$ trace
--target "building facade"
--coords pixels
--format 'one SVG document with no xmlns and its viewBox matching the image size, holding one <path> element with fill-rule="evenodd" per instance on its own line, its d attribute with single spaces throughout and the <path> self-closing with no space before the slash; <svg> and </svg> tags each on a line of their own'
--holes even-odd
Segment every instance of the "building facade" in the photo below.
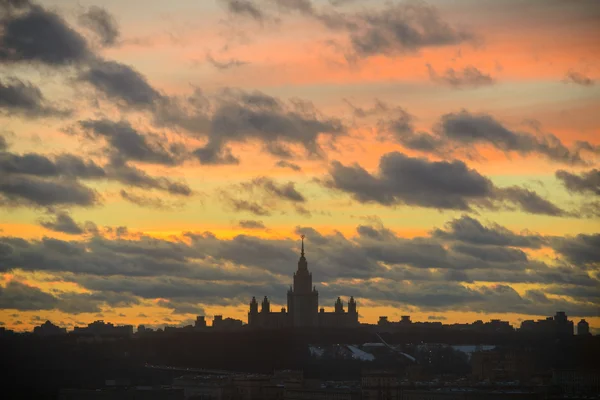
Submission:
<svg viewBox="0 0 600 400">
<path fill-rule="evenodd" d="M 312 274 L 309 270 L 304 250 L 304 236 L 302 236 L 301 254 L 296 271 L 293 276 L 293 283 L 287 294 L 287 311 L 285 307 L 278 311 L 271 311 L 269 299 L 265 296 L 261 304 L 261 310 L 255 296 L 249 304 L 248 325 L 252 327 L 274 329 L 288 327 L 310 328 L 315 327 L 351 327 L 359 325 L 356 301 L 351 297 L 348 302 L 348 310 L 344 310 L 344 304 L 340 297 L 336 301 L 333 312 L 325 312 L 324 308 L 319 309 L 318 292 L 312 281 Z"/>
</svg>

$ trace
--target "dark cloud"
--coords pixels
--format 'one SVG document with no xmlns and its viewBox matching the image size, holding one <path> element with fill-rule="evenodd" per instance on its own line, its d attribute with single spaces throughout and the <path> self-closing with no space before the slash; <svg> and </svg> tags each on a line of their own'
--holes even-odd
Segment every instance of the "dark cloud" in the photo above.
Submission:
<svg viewBox="0 0 600 400">
<path fill-rule="evenodd" d="M 18 175 L 6 175 L 0 182 L 0 205 L 4 204 L 9 205 L 21 205 L 44 206 L 61 205 L 90 206 L 96 204 L 99 200 L 98 195 L 94 190 L 87 187 L 75 180 L 69 179 L 45 180 L 34 176 Z"/>
<path fill-rule="evenodd" d="M 252 220 L 242 220 L 240 221 L 239 222 L 239 226 L 245 229 L 264 229 L 266 228 L 263 222 L 262 221 Z"/>
<path fill-rule="evenodd" d="M 548 200 L 545 199 L 538 195 L 535 191 L 515 186 L 512 187 L 500 188 L 496 190 L 498 198 L 509 202 L 518 206 L 523 211 L 528 213 L 555 216 L 564 216 L 569 214 Z"/>
<path fill-rule="evenodd" d="M 174 165 L 179 163 L 183 160 L 182 147 L 177 145 L 172 145 L 168 149 L 164 144 L 164 139 L 155 134 L 143 134 L 134 129 L 129 122 L 123 120 L 116 122 L 106 119 L 101 119 L 97 120 L 89 120 L 79 121 L 79 125 L 86 131 L 95 137 L 104 137 L 109 144 L 111 150 L 115 152 L 118 157 L 123 159 L 151 163 L 170 165 Z"/>
<path fill-rule="evenodd" d="M 205 313 L 203 308 L 197 304 L 189 302 L 173 301 L 159 300 L 157 303 L 159 306 L 171 309 L 173 314 L 187 314 L 204 315 Z"/>
<path fill-rule="evenodd" d="M 53 177 L 82 178 L 86 179 L 101 178 L 106 176 L 104 169 L 91 160 L 86 161 L 79 157 L 71 154 L 63 154 L 55 156 L 53 160 L 43 155 L 35 153 L 28 153 L 22 155 L 6 152 L 0 153 L 0 171 L 7 174 L 14 174 L 33 175 L 41 177 Z"/>
<path fill-rule="evenodd" d="M 220 70 L 226 70 L 237 67 L 243 66 L 249 64 L 249 62 L 233 58 L 226 61 L 222 60 L 221 61 L 214 59 L 211 54 L 206 54 L 206 61 L 216 68 Z"/>
<path fill-rule="evenodd" d="M 414 126 L 415 117 L 400 107 L 391 107 L 382 102 L 378 101 L 373 109 L 367 110 L 353 106 L 355 116 L 362 118 L 377 114 L 383 114 L 377 125 L 379 133 L 383 138 L 389 137 L 406 148 L 436 155 L 443 158 L 447 158 L 457 154 L 465 154 L 470 157 L 478 157 L 476 145 L 484 145 L 491 146 L 506 153 L 516 152 L 522 155 L 541 155 L 553 161 L 574 165 L 584 165 L 588 163 L 582 156 L 582 152 L 600 154 L 600 148 L 587 142 L 577 142 L 572 148 L 568 148 L 559 138 L 550 133 L 537 132 L 536 134 L 511 130 L 490 115 L 481 113 L 472 113 L 466 110 L 442 115 L 432 132 L 417 131 Z"/>
<path fill-rule="evenodd" d="M 593 86 L 596 82 L 584 74 L 571 69 L 566 73 L 564 80 L 565 83 L 572 83 L 588 87 Z"/>
<path fill-rule="evenodd" d="M 494 209 L 507 202 L 528 213 L 552 215 L 565 215 L 564 211 L 530 190 L 518 187 L 498 188 L 488 178 L 469 168 L 461 161 L 432 161 L 422 158 L 414 158 L 398 152 L 391 152 L 381 157 L 377 174 L 371 174 L 359 165 L 345 166 L 337 161 L 332 162 L 328 176 L 323 182 L 324 186 L 351 194 L 353 198 L 362 203 L 373 202 L 388 206 L 400 204 L 430 208 L 458 210 L 470 210 L 474 207 Z"/>
<path fill-rule="evenodd" d="M 291 204 L 296 212 L 302 214 L 308 214 L 308 211 L 301 205 L 306 202 L 306 198 L 296 188 L 294 182 L 280 183 L 268 177 L 259 177 L 249 181 L 234 185 L 226 189 L 220 191 L 220 198 L 235 211 L 246 211 L 258 216 L 263 216 L 270 215 L 275 211 L 279 210 L 287 204 Z"/>
<path fill-rule="evenodd" d="M 551 134 L 539 135 L 523 132 L 517 132 L 509 129 L 492 117 L 486 114 L 473 114 L 465 110 L 459 112 L 446 114 L 441 117 L 439 125 L 439 134 L 445 139 L 463 146 L 482 144 L 490 145 L 504 152 L 515 152 L 525 155 L 533 153 L 541 154 L 554 161 L 570 164 L 584 164 L 578 150 L 570 150 L 555 136 Z"/>
<path fill-rule="evenodd" d="M 250 0 L 221 0 L 221 2 L 225 3 L 229 12 L 233 14 L 249 17 L 257 21 L 262 22 L 265 16 L 258 6 L 254 2 Z"/>
<path fill-rule="evenodd" d="M 112 46 L 116 44 L 120 34 L 119 28 L 116 20 L 108 11 L 103 8 L 95 6 L 91 6 L 87 11 L 79 16 L 79 23 L 92 31 L 100 38 L 100 41 L 103 46 Z"/>
<path fill-rule="evenodd" d="M 140 73 L 131 67 L 127 65 L 113 61 L 109 61 L 97 60 L 89 65 L 89 66 L 80 76 L 81 80 L 87 82 L 93 86 L 100 92 L 124 106 L 147 108 L 153 106 L 153 104 L 162 98 L 161 94 L 149 84 L 146 78 Z"/>
<path fill-rule="evenodd" d="M 0 309 L 14 309 L 22 311 L 39 310 L 49 310 L 54 308 L 57 303 L 56 298 L 50 294 L 46 293 L 35 287 L 29 286 L 14 280 L 10 280 L 5 287 L 0 287 Z"/>
<path fill-rule="evenodd" d="M 4 136 L 2 135 L 0 135 L 0 151 L 4 151 L 8 148 L 8 144 Z"/>
<path fill-rule="evenodd" d="M 462 161 L 445 162 L 430 162 L 426 159 L 409 157 L 401 153 L 395 152 L 384 155 L 380 160 L 378 175 L 372 175 L 359 165 L 345 166 L 335 160 L 331 165 L 329 186 L 352 194 L 355 199 L 361 202 L 375 202 L 386 205 L 402 204 L 443 209 L 452 209 L 465 210 L 470 209 L 470 203 L 489 198 L 492 194 L 494 187 L 491 181 L 474 170 L 468 168 Z"/>
<path fill-rule="evenodd" d="M 527 233 L 517 234 L 499 225 L 494 223 L 484 227 L 478 220 L 463 214 L 460 218 L 451 220 L 446 226 L 446 230 L 436 229 L 432 231 L 432 236 L 445 240 L 454 240 L 479 245 L 487 245 L 531 248 L 540 248 L 547 242 L 541 235 Z"/>
<path fill-rule="evenodd" d="M 151 176 L 142 170 L 134 166 L 130 165 L 123 160 L 118 158 L 113 158 L 109 164 L 105 168 L 109 177 L 120 182 L 125 185 L 145 189 L 154 189 L 167 192 L 173 195 L 184 196 L 190 196 L 194 193 L 186 183 L 174 181 L 168 178 L 162 177 L 155 177 Z"/>
<path fill-rule="evenodd" d="M 298 165 L 294 163 L 284 160 L 280 160 L 274 165 L 280 168 L 287 168 L 291 169 L 295 171 L 301 171 L 301 167 Z"/>
<path fill-rule="evenodd" d="M 574 237 L 558 237 L 552 238 L 551 243 L 552 248 L 570 262 L 576 265 L 585 267 L 600 266 L 600 234 L 580 234 Z"/>
<path fill-rule="evenodd" d="M 138 205 L 138 206 L 152 208 L 162 210 L 170 210 L 180 205 L 170 203 L 163 199 L 159 197 L 154 197 L 146 195 L 138 194 L 122 190 L 121 189 L 120 194 L 121 198 L 131 203 Z"/>
<path fill-rule="evenodd" d="M 564 170 L 560 170 L 556 171 L 555 175 L 561 182 L 568 191 L 576 193 L 600 195 L 600 170 L 596 169 L 582 172 L 581 174 L 577 175 Z"/>
<path fill-rule="evenodd" d="M 490 75 L 482 72 L 474 66 L 467 66 L 460 70 L 456 70 L 453 68 L 449 68 L 440 76 L 429 63 L 427 65 L 429 76 L 432 81 L 448 85 L 455 88 L 488 86 L 495 83 L 495 79 Z"/>
<path fill-rule="evenodd" d="M 41 222 L 41 225 L 48 229 L 59 232 L 76 235 L 84 233 L 84 229 L 80 225 L 76 223 L 68 213 L 64 212 L 59 212 L 55 214 L 55 219 L 52 221 L 45 221 Z"/>
<path fill-rule="evenodd" d="M 66 116 L 71 112 L 64 110 L 54 107 L 47 102 L 40 89 L 29 82 L 25 82 L 15 78 L 9 78 L 4 80 L 0 80 L 0 112 L 9 115 L 15 114 L 30 117 L 62 117 Z"/>
<path fill-rule="evenodd" d="M 349 48 L 348 59 L 363 58 L 378 55 L 393 56 L 416 52 L 423 48 L 455 45 L 474 39 L 472 34 L 453 27 L 443 20 L 435 8 L 423 2 L 388 3 L 380 10 L 363 10 L 350 13 L 343 13 L 336 10 L 321 11 L 309 0 L 275 0 L 266 4 L 261 8 L 254 2 L 245 0 L 227 0 L 228 9 L 232 13 L 249 17 L 261 23 L 267 19 L 277 20 L 277 17 L 283 13 L 297 13 L 321 23 L 326 28 L 335 31 L 341 31 L 346 33 Z"/>
<path fill-rule="evenodd" d="M 207 136 L 208 140 L 205 146 L 196 150 L 195 154 L 201 163 L 211 164 L 222 163 L 236 163 L 237 161 L 226 146 L 229 143 L 256 140 L 272 144 L 299 144 L 311 155 L 322 155 L 322 151 L 318 143 L 319 136 L 323 134 L 337 135 L 345 133 L 345 128 L 339 119 L 322 117 L 314 106 L 308 102 L 293 101 L 288 104 L 284 103 L 278 99 L 260 92 L 248 92 L 229 90 L 225 90 L 219 98 L 214 112 L 211 117 L 209 131 Z M 266 149 L 277 156 L 282 147 L 270 145 Z"/>
<path fill-rule="evenodd" d="M 14 5 L 19 4 L 19 10 L 11 12 L 0 12 L 0 62 L 8 63 L 27 62 L 33 62 L 56 66 L 82 62 L 90 58 L 91 54 L 84 38 L 74 30 L 58 15 L 40 6 L 26 2 L 10 2 Z"/>
</svg>

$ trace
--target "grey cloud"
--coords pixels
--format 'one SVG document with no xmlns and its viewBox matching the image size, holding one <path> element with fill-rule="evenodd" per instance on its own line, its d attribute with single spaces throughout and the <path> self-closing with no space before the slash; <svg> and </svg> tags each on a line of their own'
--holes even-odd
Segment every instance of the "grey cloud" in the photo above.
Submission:
<svg viewBox="0 0 600 400">
<path fill-rule="evenodd" d="M 269 195 L 293 202 L 305 202 L 306 200 L 302 194 L 296 190 L 294 182 L 289 182 L 282 184 L 280 184 L 267 177 L 258 177 L 247 183 L 243 183 L 242 186 L 251 192 L 255 189 L 262 189 Z"/>
<path fill-rule="evenodd" d="M 4 152 L 0 154 L 0 171 L 7 174 L 18 174 L 33 175 L 43 177 L 50 177 L 57 176 L 73 178 L 100 178 L 105 176 L 104 169 L 91 160 L 86 161 L 79 157 L 71 154 L 63 154 L 55 156 L 53 160 L 43 155 L 32 153 L 20 155 L 14 153 Z"/>
<path fill-rule="evenodd" d="M 260 9 L 253 1 L 249 0 L 220 0 L 225 3 L 230 13 L 239 15 L 243 16 L 247 16 L 257 21 L 262 22 L 265 17 L 264 13 Z"/>
<path fill-rule="evenodd" d="M 149 84 L 146 78 L 140 73 L 131 67 L 127 65 L 113 61 L 108 61 L 98 60 L 90 65 L 80 76 L 81 80 L 87 82 L 103 93 L 108 97 L 117 101 L 126 106 L 130 106 L 144 108 L 149 108 L 156 102 L 163 98 L 161 94 Z"/>
<path fill-rule="evenodd" d="M 48 229 L 58 232 L 77 235 L 84 233 L 84 229 L 76 223 L 68 213 L 64 212 L 58 212 L 55 216 L 54 221 L 45 221 L 41 222 L 41 225 Z"/>
<path fill-rule="evenodd" d="M 161 198 L 157 197 L 153 197 L 145 195 L 141 195 L 123 190 L 120 190 L 120 195 L 124 200 L 142 207 L 147 207 L 161 210 L 165 210 L 174 209 L 175 205 L 168 203 Z"/>
<path fill-rule="evenodd" d="M 434 208 L 468 210 L 471 202 L 489 198 L 492 194 L 494 186 L 490 180 L 479 174 L 476 170 L 470 169 L 461 161 L 445 162 L 447 161 L 433 162 L 420 158 L 412 158 L 397 152 L 385 154 L 380 160 L 378 175 L 372 175 L 357 164 L 347 167 L 336 161 L 331 164 L 329 186 L 352 194 L 355 199 L 361 202 L 376 202 L 384 205 L 403 204 Z"/>
<path fill-rule="evenodd" d="M 266 143 L 278 143 L 301 144 L 310 155 L 320 155 L 322 151 L 317 141 L 319 135 L 324 134 L 337 135 L 345 133 L 345 128 L 339 119 L 321 117 L 312 104 L 306 102 L 286 104 L 276 98 L 260 92 L 249 92 L 226 90 L 222 94 L 217 106 L 211 118 L 207 144 L 195 152 L 201 163 L 215 163 L 214 160 L 232 162 L 236 162 L 234 158 L 226 147 L 226 143 L 237 142 L 244 142 L 250 140 L 260 140 Z M 267 150 L 274 150 L 276 154 L 280 148 L 276 146 L 269 146 Z"/>
<path fill-rule="evenodd" d="M 21 2 L 18 12 L 0 12 L 0 23 L 2 27 L 0 31 L 0 62 L 8 63 L 25 62 L 33 62 L 56 66 L 77 63 L 87 60 L 91 57 L 86 41 L 81 35 L 71 28 L 67 24 L 60 16 L 40 6 L 26 2 Z"/>
<path fill-rule="evenodd" d="M 452 246 L 452 250 L 484 261 L 493 262 L 504 262 L 508 263 L 515 262 L 524 262 L 528 260 L 527 255 L 522 250 L 495 246 L 479 246 L 464 244 L 459 244 Z"/>
<path fill-rule="evenodd" d="M 445 240 L 454 240 L 479 245 L 509 246 L 514 247 L 534 248 L 536 249 L 542 247 L 546 242 L 545 238 L 540 235 L 527 233 L 517 234 L 495 223 L 484 226 L 478 220 L 463 214 L 460 218 L 451 220 L 446 226 L 446 230 L 436 229 L 432 230 L 432 236 L 438 238 Z"/>
<path fill-rule="evenodd" d="M 593 86 L 595 84 L 594 80 L 593 80 L 584 74 L 580 72 L 571 69 L 565 74 L 564 82 L 568 83 L 572 83 L 587 87 Z"/>
<path fill-rule="evenodd" d="M 255 215 L 260 216 L 266 216 L 271 215 L 271 211 L 259 204 L 255 202 L 244 200 L 233 199 L 229 199 L 229 201 L 235 211 L 241 211 L 239 212 L 247 211 Z"/>
<path fill-rule="evenodd" d="M 98 195 L 95 191 L 72 179 L 62 179 L 50 181 L 31 176 L 19 175 L 8 175 L 0 183 L 0 206 L 3 202 L 9 205 L 23 205 L 23 202 L 35 206 L 69 205 L 88 206 L 95 205 L 98 201 Z"/>
<path fill-rule="evenodd" d="M 12 280 L 7 283 L 6 287 L 0 287 L 0 309 L 14 309 L 22 311 L 39 310 L 49 310 L 55 307 L 57 300 L 51 295 L 42 291 L 38 288 L 29 286 L 19 282 Z"/>
<path fill-rule="evenodd" d="M 171 301 L 160 300 L 157 304 L 159 306 L 171 309 L 173 314 L 187 314 L 204 315 L 204 309 L 200 306 L 193 302 Z"/>
<path fill-rule="evenodd" d="M 362 203 L 373 202 L 388 206 L 400 204 L 430 208 L 457 210 L 470 210 L 474 207 L 493 209 L 497 208 L 499 203 L 507 202 L 515 205 L 525 212 L 536 214 L 557 215 L 564 215 L 565 212 L 533 191 L 518 187 L 498 188 L 486 177 L 469 168 L 461 161 L 429 161 L 423 158 L 413 158 L 398 152 L 391 152 L 381 157 L 377 174 L 373 175 L 359 165 L 345 166 L 337 161 L 332 162 L 328 176 L 323 182 L 324 186 L 351 194 L 353 198 Z"/>
<path fill-rule="evenodd" d="M 589 267 L 598 266 L 600 263 L 600 234 L 580 234 L 574 237 L 555 237 L 551 239 L 551 245 L 553 249 L 564 257 L 570 262 L 578 266 Z"/>
<path fill-rule="evenodd" d="M 600 195 L 600 170 L 596 169 L 591 169 L 591 170 L 582 172 L 581 174 L 577 175 L 564 170 L 558 170 L 555 174 L 556 178 L 559 179 L 566 189 L 572 192 L 585 194 L 588 193 L 596 195 Z"/>
<path fill-rule="evenodd" d="M 284 160 L 280 160 L 274 165 L 280 168 L 287 168 L 291 169 L 295 171 L 300 171 L 301 169 L 302 168 L 298 165 L 294 163 Z"/>
<path fill-rule="evenodd" d="M 482 72 L 474 66 L 467 66 L 460 70 L 456 70 L 453 68 L 447 68 L 442 75 L 439 75 L 430 64 L 427 64 L 428 73 L 432 81 L 448 85 L 455 88 L 488 86 L 495 83 L 495 79 L 490 75 Z"/>
<path fill-rule="evenodd" d="M 512 131 L 487 114 L 473 114 L 465 110 L 455 113 L 449 113 L 441 116 L 439 127 L 439 134 L 444 138 L 458 144 L 466 146 L 478 144 L 485 144 L 493 146 L 502 151 L 509 152 L 513 151 L 525 155 L 533 153 L 537 153 L 545 156 L 551 160 L 571 164 L 585 164 L 577 150 L 569 150 L 556 136 L 549 134 L 537 136 L 529 133 Z"/>
<path fill-rule="evenodd" d="M 540 214 L 552 216 L 563 216 L 568 214 L 566 212 L 548 200 L 541 197 L 534 191 L 516 186 L 501 188 L 497 189 L 498 197 L 501 199 L 506 200 L 519 206 L 520 209 L 526 212 L 534 214 Z"/>
<path fill-rule="evenodd" d="M 240 221 L 239 222 L 239 226 L 246 229 L 264 229 L 266 228 L 263 222 L 262 221 L 252 220 L 242 220 Z"/>
<path fill-rule="evenodd" d="M 116 20 L 108 11 L 103 8 L 95 6 L 91 6 L 87 11 L 79 16 L 79 23 L 83 26 L 89 29 L 98 35 L 103 46 L 112 46 L 116 44 L 120 34 L 119 28 Z"/>
<path fill-rule="evenodd" d="M 227 70 L 233 68 L 238 67 L 249 64 L 249 62 L 233 58 L 226 61 L 220 61 L 215 59 L 211 54 L 207 54 L 206 57 L 207 62 L 208 62 L 216 68 L 220 70 Z"/>
<path fill-rule="evenodd" d="M 9 78 L 4 81 L 0 80 L 0 112 L 10 115 L 16 114 L 31 117 L 63 117 L 68 115 L 70 111 L 57 108 L 49 104 L 38 87 L 29 82 L 25 82 L 15 78 Z"/>
<path fill-rule="evenodd" d="M 155 177 L 151 176 L 142 170 L 134 166 L 127 164 L 124 160 L 117 158 L 113 158 L 109 164 L 105 168 L 109 177 L 118 181 L 125 185 L 147 189 L 154 189 L 164 191 L 173 195 L 184 196 L 192 196 L 192 189 L 183 182 L 176 182 L 164 177 Z"/>
<path fill-rule="evenodd" d="M 8 144 L 4 136 L 2 135 L 0 135 L 0 151 L 4 151 L 8 148 Z"/>
<path fill-rule="evenodd" d="M 155 134 L 143 134 L 133 128 L 129 122 L 123 120 L 116 122 L 106 119 L 100 119 L 96 120 L 89 120 L 79 121 L 79 125 L 85 130 L 95 137 L 103 137 L 110 144 L 110 148 L 121 158 L 149 163 L 153 163 L 169 165 L 174 165 L 180 163 L 183 159 L 182 149 L 176 145 L 171 145 L 171 148 L 166 148 L 163 144 L 161 139 Z"/>
</svg>

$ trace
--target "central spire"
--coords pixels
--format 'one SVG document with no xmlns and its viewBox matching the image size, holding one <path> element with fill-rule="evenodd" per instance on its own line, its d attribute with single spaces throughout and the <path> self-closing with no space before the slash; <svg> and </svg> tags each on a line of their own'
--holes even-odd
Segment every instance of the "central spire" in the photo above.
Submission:
<svg viewBox="0 0 600 400">
<path fill-rule="evenodd" d="M 305 254 L 304 249 L 304 241 L 305 235 L 301 235 L 302 244 L 301 247 L 301 255 L 303 258 Z"/>
</svg>

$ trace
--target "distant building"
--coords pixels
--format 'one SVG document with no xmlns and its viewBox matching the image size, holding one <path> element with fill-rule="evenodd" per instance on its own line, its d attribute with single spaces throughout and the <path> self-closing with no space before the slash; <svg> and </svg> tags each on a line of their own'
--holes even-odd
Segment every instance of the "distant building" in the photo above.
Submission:
<svg viewBox="0 0 600 400">
<path fill-rule="evenodd" d="M 197 316 L 197 317 L 194 324 L 194 328 L 197 329 L 203 329 L 207 327 L 207 322 L 206 324 L 205 316 Z"/>
<path fill-rule="evenodd" d="M 571 395 L 577 395 L 596 396 L 600 395 L 600 369 L 596 369 L 594 370 L 557 370 L 553 371 L 553 383 L 561 388 L 564 394 Z"/>
<path fill-rule="evenodd" d="M 471 355 L 471 364 L 473 377 L 479 380 L 499 381 L 508 380 L 513 380 L 528 381 L 534 374 L 534 359 L 532 354 L 527 351 L 511 349 L 493 349 L 495 350 L 477 351 Z"/>
<path fill-rule="evenodd" d="M 74 327 L 73 333 L 77 335 L 100 337 L 129 337 L 133 335 L 133 325 L 115 326 L 111 323 L 106 323 L 102 320 L 98 320 L 91 323 L 86 327 Z"/>
<path fill-rule="evenodd" d="M 577 335 L 580 336 L 588 336 L 590 335 L 589 326 L 588 322 L 584 319 L 582 319 L 577 325 Z"/>
<path fill-rule="evenodd" d="M 182 389 L 166 388 L 140 387 L 109 387 L 100 389 L 61 389 L 58 398 L 60 400 L 184 400 L 184 393 Z"/>
<path fill-rule="evenodd" d="M 529 320 L 523 321 L 519 330 L 522 332 L 528 332 L 542 334 L 554 334 L 564 336 L 568 336 L 573 335 L 574 327 L 573 321 L 568 320 L 566 313 L 562 311 L 558 311 L 554 317 L 547 317 L 546 319 L 537 321 Z"/>
<path fill-rule="evenodd" d="M 293 277 L 293 284 L 287 294 L 287 312 L 284 307 L 279 311 L 271 311 L 269 299 L 265 296 L 261 304 L 260 313 L 257 300 L 254 296 L 249 306 L 248 325 L 252 327 L 265 328 L 300 327 L 350 327 L 359 326 L 356 300 L 352 296 L 348 302 L 348 311 L 344 310 L 344 303 L 339 296 L 335 303 L 333 312 L 325 312 L 324 308 L 319 309 L 318 292 L 312 284 L 312 274 L 308 269 L 304 249 L 304 236 L 302 236 L 302 245 L 301 254 L 298 264 L 298 268 Z"/>
<path fill-rule="evenodd" d="M 401 400 L 400 374 L 398 371 L 384 370 L 370 370 L 368 371 L 364 371 L 361 375 L 361 384 L 362 400 Z"/>
<path fill-rule="evenodd" d="M 47 321 L 41 325 L 34 328 L 33 333 L 34 335 L 43 336 L 51 336 L 64 335 L 67 333 L 66 328 L 62 328 L 53 324 L 49 321 Z"/>
<path fill-rule="evenodd" d="M 224 320 L 222 315 L 215 315 L 213 321 L 212 325 L 213 329 L 222 330 L 235 330 L 241 328 L 243 325 L 243 321 L 231 318 L 225 318 Z"/>
</svg>

